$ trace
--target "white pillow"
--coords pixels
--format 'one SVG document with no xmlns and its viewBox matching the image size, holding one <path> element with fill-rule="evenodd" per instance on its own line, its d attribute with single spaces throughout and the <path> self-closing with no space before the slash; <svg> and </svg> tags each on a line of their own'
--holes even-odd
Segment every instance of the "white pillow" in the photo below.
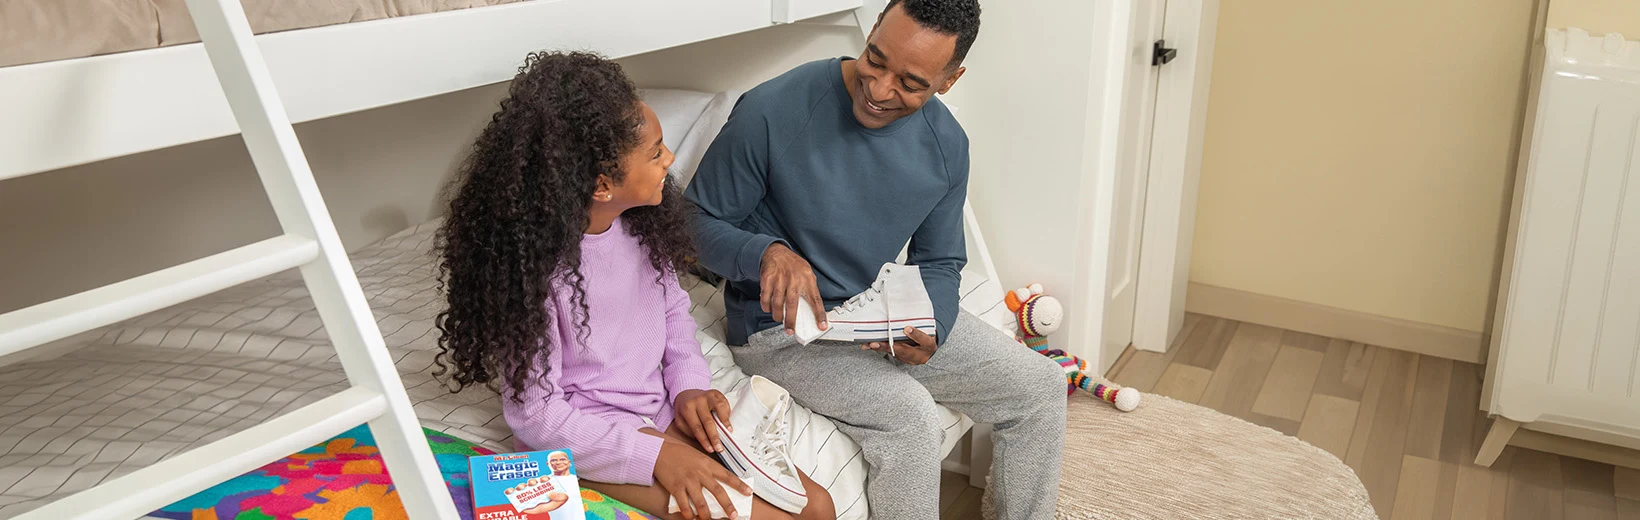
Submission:
<svg viewBox="0 0 1640 520">
<path fill-rule="evenodd" d="M 640 89 L 639 95 L 656 113 L 661 125 L 663 134 L 663 143 L 669 148 L 675 150 L 679 147 L 688 133 L 714 98 L 712 93 L 673 89 Z"/>
<path fill-rule="evenodd" d="M 689 132 L 678 147 L 673 148 L 675 159 L 672 169 L 677 176 L 681 186 L 687 186 L 692 179 L 705 152 L 716 138 L 743 92 L 738 90 L 719 93 L 712 97 Z"/>
</svg>

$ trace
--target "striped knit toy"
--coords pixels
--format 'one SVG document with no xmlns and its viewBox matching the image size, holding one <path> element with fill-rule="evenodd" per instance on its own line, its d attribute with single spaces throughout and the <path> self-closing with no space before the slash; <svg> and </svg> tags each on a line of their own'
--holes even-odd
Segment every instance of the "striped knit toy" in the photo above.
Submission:
<svg viewBox="0 0 1640 520">
<path fill-rule="evenodd" d="M 1063 311 L 1057 299 L 1044 295 L 1040 284 L 1033 284 L 1009 293 L 1004 300 L 1008 308 L 1015 313 L 1019 330 L 1019 340 L 1034 351 L 1051 359 L 1060 365 L 1066 373 L 1068 395 L 1080 389 L 1112 404 L 1119 410 L 1126 412 L 1135 409 L 1140 401 L 1140 392 L 1132 388 L 1124 388 L 1103 381 L 1086 373 L 1087 363 L 1077 357 L 1049 347 L 1046 336 L 1056 330 L 1061 323 Z"/>
</svg>

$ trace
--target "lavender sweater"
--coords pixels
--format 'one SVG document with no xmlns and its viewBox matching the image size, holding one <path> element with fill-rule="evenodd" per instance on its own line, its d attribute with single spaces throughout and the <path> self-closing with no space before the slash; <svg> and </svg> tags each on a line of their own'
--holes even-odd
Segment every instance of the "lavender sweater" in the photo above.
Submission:
<svg viewBox="0 0 1640 520">
<path fill-rule="evenodd" d="M 648 418 L 660 432 L 666 430 L 673 418 L 673 404 L 678 394 L 689 389 L 709 389 L 710 373 L 695 336 L 697 326 L 689 314 L 690 300 L 670 271 L 659 284 L 647 252 L 617 219 L 606 233 L 583 236 L 580 271 L 584 275 L 589 333 L 582 343 L 573 318 L 579 310 L 568 287 L 556 289 L 547 333 L 553 346 L 538 364 L 519 404 L 503 396 L 503 414 L 521 450 L 571 449 L 580 477 L 604 483 L 651 485 L 662 440 L 639 432 Z"/>
</svg>

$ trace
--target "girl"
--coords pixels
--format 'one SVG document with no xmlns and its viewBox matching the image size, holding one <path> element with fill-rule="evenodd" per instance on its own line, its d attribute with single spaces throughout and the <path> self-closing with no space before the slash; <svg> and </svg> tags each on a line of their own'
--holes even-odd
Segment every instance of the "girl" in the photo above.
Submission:
<svg viewBox="0 0 1640 520">
<path fill-rule="evenodd" d="M 727 490 L 753 491 L 707 453 L 722 450 L 711 416 L 730 417 L 727 398 L 709 387 L 710 377 L 689 313 L 690 301 L 675 279 L 693 255 L 684 197 L 667 173 L 674 157 L 663 144 L 658 120 L 616 63 L 585 53 L 540 53 L 529 56 L 460 172 L 448 217 L 437 237 L 441 278 L 450 305 L 437 319 L 440 332 L 439 377 L 449 374 L 456 390 L 483 383 L 501 392 L 505 418 L 522 450 L 570 448 L 586 486 L 653 514 L 666 511 L 669 499 L 676 498 L 685 518 L 708 518 L 707 493 L 732 512 Z M 809 501 L 800 518 L 834 518 L 830 496 L 804 474 Z M 750 512 L 758 519 L 793 518 L 759 499 Z"/>
</svg>

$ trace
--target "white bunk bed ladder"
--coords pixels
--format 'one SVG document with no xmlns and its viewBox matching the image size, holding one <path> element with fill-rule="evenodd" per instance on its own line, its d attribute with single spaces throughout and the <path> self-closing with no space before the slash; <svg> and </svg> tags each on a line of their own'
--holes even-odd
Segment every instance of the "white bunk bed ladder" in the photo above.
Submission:
<svg viewBox="0 0 1640 520">
<path fill-rule="evenodd" d="M 279 237 L 0 316 L 0 355 L 20 351 L 291 268 L 299 268 L 352 388 L 233 435 L 99 485 L 24 514 L 21 519 L 135 518 L 334 436 L 362 423 L 368 423 L 410 519 L 457 519 L 456 510 L 338 236 L 238 0 L 187 0 L 187 5 L 285 235 Z"/>
</svg>

